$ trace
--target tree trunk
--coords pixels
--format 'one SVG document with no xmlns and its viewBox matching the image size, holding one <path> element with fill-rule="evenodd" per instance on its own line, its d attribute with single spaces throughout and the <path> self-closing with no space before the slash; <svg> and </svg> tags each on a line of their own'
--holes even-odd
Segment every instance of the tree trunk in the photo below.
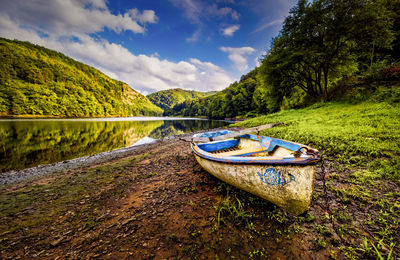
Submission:
<svg viewBox="0 0 400 260">
<path fill-rule="evenodd" d="M 324 66 L 324 101 L 327 101 L 328 99 L 328 94 L 327 90 L 328 82 L 328 71 L 329 69 L 327 65 L 325 68 Z"/>
<path fill-rule="evenodd" d="M 370 63 L 370 69 L 369 70 L 372 75 L 372 67 L 373 63 L 374 51 L 374 45 L 373 43 L 372 49 Z"/>
</svg>

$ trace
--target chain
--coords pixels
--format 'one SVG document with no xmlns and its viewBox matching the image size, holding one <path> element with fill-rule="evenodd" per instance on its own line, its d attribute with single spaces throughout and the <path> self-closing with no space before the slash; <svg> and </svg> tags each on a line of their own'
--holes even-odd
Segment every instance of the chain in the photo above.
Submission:
<svg viewBox="0 0 400 260">
<path fill-rule="evenodd" d="M 324 158 L 325 157 L 321 156 L 321 172 L 322 176 L 323 188 L 325 203 L 325 207 L 331 219 L 331 213 L 330 209 L 328 196 L 327 191 L 326 178 L 325 163 Z"/>
<path fill-rule="evenodd" d="M 331 223 L 333 230 L 338 234 L 333 220 L 333 216 L 330 208 L 328 195 L 326 181 L 326 174 L 325 163 L 325 159 L 323 155 L 321 155 L 321 172 L 323 184 L 323 188 L 325 204 L 325 208 L 328 214 L 330 223 Z M 339 234 L 339 237 L 342 241 L 342 238 Z"/>
</svg>

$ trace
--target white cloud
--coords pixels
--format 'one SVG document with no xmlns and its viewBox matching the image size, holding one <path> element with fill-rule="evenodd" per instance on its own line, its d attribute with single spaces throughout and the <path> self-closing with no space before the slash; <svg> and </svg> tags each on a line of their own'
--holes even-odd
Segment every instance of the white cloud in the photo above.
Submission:
<svg viewBox="0 0 400 260">
<path fill-rule="evenodd" d="M 5 0 L 0 0 L 0 4 L 2 7 L 0 11 L 0 16 L 8 15 L 13 22 L 26 26 L 31 26 L 37 30 L 56 35 L 64 35 L 68 32 L 70 34 L 94 33 L 102 30 L 106 27 L 118 33 L 124 30 L 136 33 L 145 33 L 144 23 L 154 23 L 158 20 L 153 10 L 145 10 L 141 13 L 136 9 L 132 9 L 123 14 L 114 15 L 108 10 L 105 0 L 67 0 L 59 1 L 37 0 L 23 1 L 25 0 L 15 0 L 11 1 Z"/>
<path fill-rule="evenodd" d="M 228 27 L 226 27 L 226 28 L 222 30 L 222 34 L 226 36 L 230 36 L 229 37 L 233 36 L 233 35 L 236 31 L 240 29 L 240 25 L 232 25 Z"/>
<path fill-rule="evenodd" d="M 158 20 L 158 18 L 153 10 L 144 10 L 141 14 L 139 10 L 135 8 L 136 9 L 131 9 L 129 12 L 131 16 L 134 20 L 140 21 L 142 24 L 147 23 L 156 23 Z"/>
<path fill-rule="evenodd" d="M 242 47 L 238 48 L 228 47 L 220 47 L 220 50 L 229 54 L 228 57 L 234 64 L 235 68 L 239 71 L 243 72 L 248 69 L 248 62 L 246 57 L 245 56 L 249 55 L 255 52 L 256 51 L 254 48 L 250 47 Z"/>
</svg>

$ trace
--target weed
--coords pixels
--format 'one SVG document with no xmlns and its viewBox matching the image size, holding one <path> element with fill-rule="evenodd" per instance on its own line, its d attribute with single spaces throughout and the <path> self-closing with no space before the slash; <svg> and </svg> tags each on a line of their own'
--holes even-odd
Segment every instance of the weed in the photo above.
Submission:
<svg viewBox="0 0 400 260">
<path fill-rule="evenodd" d="M 326 241 L 324 241 L 323 237 L 317 236 L 314 240 L 315 245 L 316 243 L 317 249 L 321 249 L 326 248 L 327 244 Z"/>
<path fill-rule="evenodd" d="M 354 260 L 357 259 L 356 254 L 356 248 L 349 246 L 350 247 L 341 246 L 343 247 L 339 247 L 339 251 L 340 249 L 344 254 L 345 258 L 348 259 Z"/>
<path fill-rule="evenodd" d="M 145 175 L 144 179 L 145 178 L 149 178 L 158 174 L 159 173 L 153 172 L 148 173 L 150 174 Z"/>
<path fill-rule="evenodd" d="M 262 250 L 254 250 L 248 253 L 248 255 L 250 259 L 257 258 L 268 258 L 267 255 L 267 250 L 266 252 L 265 248 L 260 249 Z"/>
<path fill-rule="evenodd" d="M 227 195 L 226 199 L 221 202 L 220 203 L 216 208 L 218 213 L 217 216 L 217 227 L 219 227 L 220 223 L 224 221 L 224 217 L 229 219 L 235 223 L 241 224 L 247 221 L 253 217 L 253 214 L 250 212 L 245 210 L 243 204 L 239 199 L 233 200 L 228 196 Z"/>
<path fill-rule="evenodd" d="M 318 233 L 324 236 L 328 237 L 332 235 L 332 231 L 327 227 L 323 225 L 317 225 L 317 229 Z"/>
<path fill-rule="evenodd" d="M 338 258 L 337 252 L 334 250 L 330 250 L 330 258 L 333 260 L 337 260 Z"/>
</svg>

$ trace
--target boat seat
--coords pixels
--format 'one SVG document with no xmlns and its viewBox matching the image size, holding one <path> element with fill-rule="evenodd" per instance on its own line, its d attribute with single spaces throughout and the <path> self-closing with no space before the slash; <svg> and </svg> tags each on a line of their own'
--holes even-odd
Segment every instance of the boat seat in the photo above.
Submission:
<svg viewBox="0 0 400 260">
<path fill-rule="evenodd" d="M 249 147 L 251 148 L 242 149 L 216 154 L 215 156 L 219 157 L 236 156 L 243 156 L 250 155 L 256 153 L 266 152 L 268 150 L 264 147 Z"/>
</svg>

